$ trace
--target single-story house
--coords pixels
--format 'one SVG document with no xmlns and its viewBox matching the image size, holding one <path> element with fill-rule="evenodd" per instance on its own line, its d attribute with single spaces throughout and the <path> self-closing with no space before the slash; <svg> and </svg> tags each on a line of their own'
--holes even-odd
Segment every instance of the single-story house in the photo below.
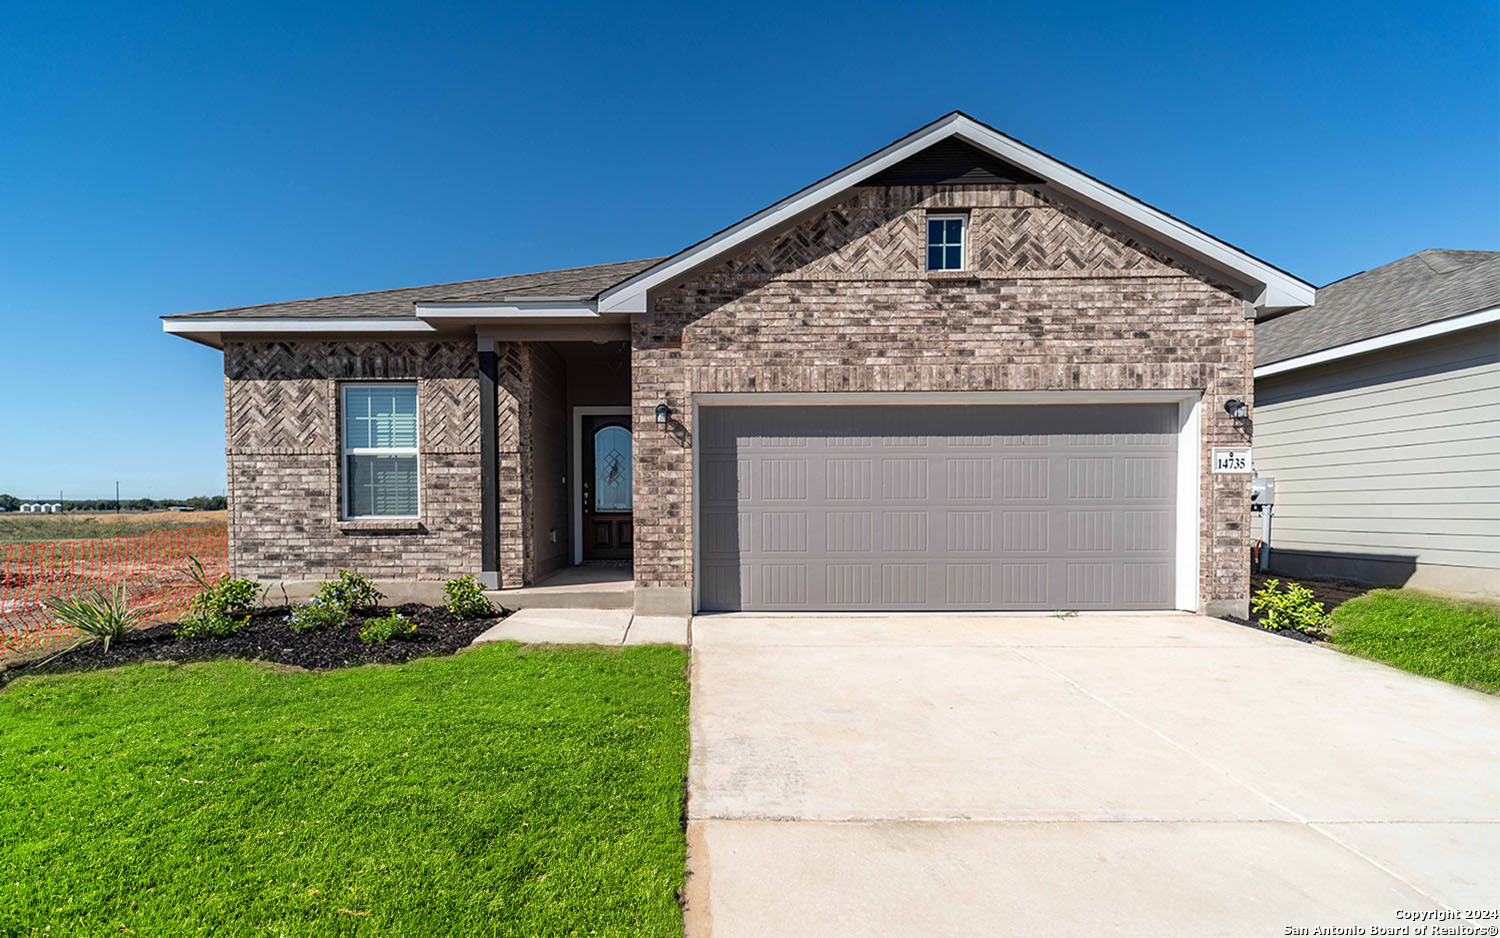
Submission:
<svg viewBox="0 0 1500 938">
<path fill-rule="evenodd" d="M 1500 596 L 1500 251 L 1427 250 L 1319 288 L 1315 306 L 1262 321 L 1256 328 L 1254 459 L 1257 472 L 1276 480 L 1269 560 L 1273 571 L 1293 576 L 1340 577 L 1382 585 L 1411 585 L 1458 593 Z"/>
<path fill-rule="evenodd" d="M 697 610 L 1178 609 L 1245 615 L 1251 542 L 1248 461 L 1254 320 L 1312 304 L 1309 283 L 956 111 L 668 257 L 164 317 L 165 330 L 224 350 L 231 566 L 262 579 L 317 579 L 345 567 L 386 579 L 431 580 L 472 572 L 493 588 L 529 585 L 570 564 L 631 563 L 637 613 L 686 614 Z"/>
</svg>

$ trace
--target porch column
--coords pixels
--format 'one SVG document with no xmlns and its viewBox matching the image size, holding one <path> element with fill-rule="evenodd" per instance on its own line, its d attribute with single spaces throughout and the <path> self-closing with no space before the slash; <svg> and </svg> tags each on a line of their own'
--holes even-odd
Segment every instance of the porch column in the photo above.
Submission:
<svg viewBox="0 0 1500 938">
<path fill-rule="evenodd" d="M 488 589 L 498 589 L 500 585 L 498 530 L 498 422 L 495 342 L 493 338 L 478 337 L 479 390 L 479 417 L 481 425 L 481 578 L 481 584 Z"/>
</svg>

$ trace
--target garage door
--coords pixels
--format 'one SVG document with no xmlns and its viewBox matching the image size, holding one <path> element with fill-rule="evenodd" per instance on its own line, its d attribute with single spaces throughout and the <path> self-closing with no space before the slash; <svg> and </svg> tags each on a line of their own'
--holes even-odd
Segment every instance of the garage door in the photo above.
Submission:
<svg viewBox="0 0 1500 938">
<path fill-rule="evenodd" d="M 1129 609 L 1174 607 L 1174 539 L 1177 409 L 1173 404 L 1136 405 L 704 406 L 699 413 L 699 607 L 711 610 Z"/>
</svg>

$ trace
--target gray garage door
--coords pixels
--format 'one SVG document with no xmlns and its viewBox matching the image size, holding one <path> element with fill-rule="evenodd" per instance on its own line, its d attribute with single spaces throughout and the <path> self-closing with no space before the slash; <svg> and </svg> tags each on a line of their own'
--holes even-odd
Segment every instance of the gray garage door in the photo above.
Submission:
<svg viewBox="0 0 1500 938">
<path fill-rule="evenodd" d="M 1174 537 L 1177 407 L 1171 404 L 1150 405 L 740 406 L 704 407 L 700 413 L 700 606 L 712 610 L 1128 609 L 1174 607 Z"/>
</svg>

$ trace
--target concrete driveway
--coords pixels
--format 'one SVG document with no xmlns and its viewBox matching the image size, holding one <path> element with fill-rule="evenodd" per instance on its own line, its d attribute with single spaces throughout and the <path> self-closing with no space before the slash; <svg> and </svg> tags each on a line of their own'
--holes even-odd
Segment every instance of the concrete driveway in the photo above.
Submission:
<svg viewBox="0 0 1500 938">
<path fill-rule="evenodd" d="M 1500 907 L 1500 700 L 1213 619 L 1183 614 L 1085 614 L 1067 620 L 1038 615 L 707 616 L 694 619 L 687 926 L 689 937 L 1093 935 L 1284 935 L 1287 927 L 1402 925 L 1398 912 Z"/>
</svg>

